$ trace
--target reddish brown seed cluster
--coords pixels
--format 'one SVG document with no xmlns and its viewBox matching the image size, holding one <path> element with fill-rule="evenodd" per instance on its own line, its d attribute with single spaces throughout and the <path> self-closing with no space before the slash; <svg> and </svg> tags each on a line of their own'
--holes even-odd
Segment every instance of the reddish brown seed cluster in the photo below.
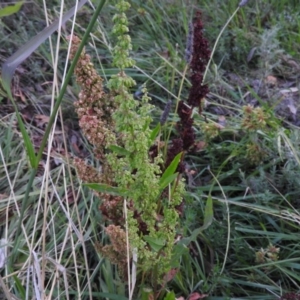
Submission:
<svg viewBox="0 0 300 300">
<path fill-rule="evenodd" d="M 203 83 L 203 75 L 210 57 L 211 53 L 208 46 L 208 42 L 203 35 L 203 24 L 201 20 L 201 12 L 198 11 L 193 21 L 189 26 L 189 31 L 186 50 L 185 52 L 187 61 L 189 63 L 190 71 L 190 79 L 192 84 L 188 98 L 187 103 L 180 101 L 178 107 L 178 115 L 180 119 L 175 125 L 180 137 L 173 140 L 171 146 L 168 150 L 166 165 L 166 167 L 171 163 L 173 158 L 179 153 L 183 151 L 188 151 L 195 145 L 195 134 L 193 124 L 192 112 L 195 107 L 199 107 L 199 113 L 201 113 L 201 103 L 202 101 L 209 91 L 208 86 Z M 183 172 L 185 168 L 183 162 L 181 162 L 177 170 L 179 172 Z"/>
<path fill-rule="evenodd" d="M 204 38 L 203 33 L 203 24 L 201 20 L 201 12 L 198 11 L 194 19 L 193 24 L 193 48 L 191 60 L 190 64 L 191 78 L 192 87 L 191 87 L 187 103 L 193 108 L 195 107 L 199 107 L 199 112 L 201 112 L 201 103 L 202 99 L 206 96 L 209 91 L 208 86 L 203 84 L 203 75 L 210 57 L 211 53 L 208 46 L 208 41 Z"/>
</svg>

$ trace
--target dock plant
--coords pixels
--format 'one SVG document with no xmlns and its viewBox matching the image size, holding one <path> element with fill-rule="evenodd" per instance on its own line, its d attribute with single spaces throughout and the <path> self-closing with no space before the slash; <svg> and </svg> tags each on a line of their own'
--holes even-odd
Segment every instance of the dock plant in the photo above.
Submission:
<svg viewBox="0 0 300 300">
<path fill-rule="evenodd" d="M 115 38 L 112 64 L 120 71 L 111 77 L 107 85 L 108 91 L 104 91 L 102 78 L 98 75 L 88 54 L 82 52 L 75 70 L 77 81 L 81 88 L 78 100 L 75 104 L 80 126 L 88 140 L 94 147 L 94 151 L 101 164 L 101 171 L 97 170 L 82 160 L 76 158 L 75 162 L 80 178 L 96 191 L 101 201 L 100 209 L 107 222 L 105 229 L 111 243 L 107 245 L 97 244 L 97 249 L 113 263 L 117 265 L 120 275 L 129 281 L 133 280 L 130 268 L 132 260 L 137 271 L 139 283 L 144 287 L 152 287 L 154 299 L 159 296 L 160 288 L 164 286 L 176 269 L 178 262 L 174 262 L 176 238 L 178 232 L 179 219 L 183 209 L 184 185 L 183 174 L 185 170 L 184 156 L 195 144 L 192 113 L 194 108 L 201 110 L 201 101 L 208 91 L 208 87 L 202 84 L 204 70 L 210 54 L 206 40 L 202 36 L 203 27 L 199 11 L 191 24 L 186 54 L 189 65 L 192 85 L 188 101 L 179 100 L 177 112 L 179 117 L 176 127 L 177 136 L 164 143 L 160 142 L 160 131 L 168 116 L 171 106 L 170 100 L 162 115 L 160 122 L 155 126 L 151 117 L 152 106 L 146 88 L 143 89 L 143 95 L 140 101 L 136 100 L 131 92 L 136 83 L 127 73 L 127 69 L 134 67 L 135 61 L 130 57 L 131 43 L 126 12 L 130 6 L 125 0 L 118 0 L 115 6 L 116 12 L 113 18 L 114 25 L 112 31 Z M 74 56 L 81 41 L 74 35 L 70 41 L 72 43 L 71 60 Z"/>
</svg>

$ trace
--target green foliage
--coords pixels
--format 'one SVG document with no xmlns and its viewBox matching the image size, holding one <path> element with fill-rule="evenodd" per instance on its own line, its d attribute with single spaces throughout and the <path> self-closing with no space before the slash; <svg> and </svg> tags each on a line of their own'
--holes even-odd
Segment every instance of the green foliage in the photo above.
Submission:
<svg viewBox="0 0 300 300">
<path fill-rule="evenodd" d="M 131 40 L 128 34 L 128 23 L 125 11 L 130 7 L 126 1 L 119 1 L 116 5 L 117 13 L 113 19 L 115 25 L 112 31 L 116 37 L 116 45 L 113 50 L 113 64 L 120 69 L 119 75 L 113 75 L 108 84 L 109 89 L 117 94 L 114 98 L 117 106 L 113 116 L 116 130 L 121 138 L 117 142 L 129 154 L 121 157 L 114 151 L 107 155 L 108 162 L 113 172 L 115 181 L 119 189 L 127 190 L 126 196 L 133 204 L 149 231 L 149 235 L 140 236 L 137 222 L 130 211 L 128 216 L 130 243 L 132 248 L 137 248 L 139 266 L 143 272 L 155 272 L 158 279 L 162 277 L 169 270 L 178 217 L 175 207 L 181 202 L 183 186 L 180 180 L 176 188 L 169 197 L 168 201 L 162 200 L 160 206 L 158 202 L 161 192 L 177 178 L 175 171 L 181 158 L 179 154 L 161 177 L 160 165 L 163 159 L 158 155 L 152 163 L 149 157 L 149 147 L 152 145 L 155 133 L 149 128 L 152 121 L 150 114 L 152 106 L 148 104 L 149 99 L 146 92 L 139 103 L 129 91 L 136 84 L 131 77 L 127 76 L 124 69 L 133 66 L 134 62 L 128 55 L 131 48 Z M 157 227 L 157 221 L 160 217 L 161 213 L 163 218 Z M 116 146 L 113 144 L 108 144 L 109 149 Z M 161 254 L 163 249 L 163 254 L 157 255 L 157 251 Z"/>
<path fill-rule="evenodd" d="M 166 188 L 169 184 L 171 184 L 178 175 L 179 174 L 175 173 L 180 161 L 182 157 L 182 153 L 178 153 L 173 160 L 161 176 L 160 180 L 159 181 L 159 190 L 161 190 L 161 191 Z"/>
<path fill-rule="evenodd" d="M 176 300 L 175 293 L 174 292 L 170 292 L 165 296 L 164 300 Z"/>
<path fill-rule="evenodd" d="M 23 1 L 19 1 L 21 2 L 18 2 L 12 5 L 9 5 L 5 7 L 0 9 L 0 18 L 2 17 L 6 17 L 16 13 L 20 10 L 24 2 Z"/>
</svg>

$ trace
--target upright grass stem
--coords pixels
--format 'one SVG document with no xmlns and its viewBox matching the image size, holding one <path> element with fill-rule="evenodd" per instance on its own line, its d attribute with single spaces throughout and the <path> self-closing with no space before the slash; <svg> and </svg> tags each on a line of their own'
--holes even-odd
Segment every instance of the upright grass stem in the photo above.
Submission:
<svg viewBox="0 0 300 300">
<path fill-rule="evenodd" d="M 213 47 L 210 58 L 207 65 L 205 72 L 203 76 L 202 85 L 203 85 L 212 59 L 215 51 L 216 51 L 217 46 L 220 39 L 228 25 L 234 17 L 239 10 L 243 5 L 246 5 L 246 3 L 242 5 L 240 4 L 234 12 L 227 21 L 226 23 L 220 32 Z M 243 2 L 247 2 L 245 1 L 241 1 L 241 3 Z"/>
</svg>

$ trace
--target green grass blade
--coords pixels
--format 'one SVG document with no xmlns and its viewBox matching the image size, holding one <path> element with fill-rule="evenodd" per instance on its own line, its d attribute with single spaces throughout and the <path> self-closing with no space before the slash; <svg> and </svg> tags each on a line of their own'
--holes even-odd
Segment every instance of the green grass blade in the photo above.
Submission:
<svg viewBox="0 0 300 300">
<path fill-rule="evenodd" d="M 191 235 L 192 240 L 195 240 L 198 235 L 199 234 L 210 226 L 213 220 L 213 201 L 211 196 L 208 196 L 206 203 L 204 215 L 204 221 L 203 225 L 199 228 L 193 231 L 192 236 Z"/>
<path fill-rule="evenodd" d="M 196 240 L 198 235 L 203 231 L 208 228 L 211 224 L 213 220 L 213 201 L 211 196 L 209 195 L 207 199 L 205 208 L 204 217 L 204 222 L 202 226 L 198 228 L 193 231 L 190 237 L 182 239 L 181 242 L 182 243 L 186 245 L 187 245 L 191 242 Z"/>
<path fill-rule="evenodd" d="M 33 145 L 25 127 L 24 123 L 21 117 L 16 104 L 11 93 L 11 89 L 7 90 L 7 94 L 11 101 L 13 105 L 16 115 L 16 116 L 20 129 L 23 139 L 25 146 L 26 151 L 32 168 L 37 168 L 38 166 L 38 162 L 35 154 L 34 145 Z"/>
<path fill-rule="evenodd" d="M 155 139 L 159 133 L 161 129 L 161 125 L 159 122 L 156 127 L 152 130 L 150 137 L 150 138 L 153 143 Z"/>
<path fill-rule="evenodd" d="M 165 179 L 160 181 L 160 190 L 163 190 L 170 184 L 178 177 L 178 173 L 175 173 L 171 175 L 165 178 Z"/>
<path fill-rule="evenodd" d="M 172 292 L 174 291 L 170 292 L 165 296 L 164 300 L 176 300 L 176 298 L 174 292 Z"/>
<path fill-rule="evenodd" d="M 22 299 L 26 299 L 26 292 L 20 280 L 17 276 L 14 275 L 13 277 L 16 284 L 16 287 L 19 293 L 19 295 L 21 298 Z"/>
<path fill-rule="evenodd" d="M 22 6 L 23 5 L 23 1 L 21 1 L 14 4 L 15 5 L 10 5 L 5 7 L 1 9 L 0 10 L 0 18 L 3 17 L 9 16 L 13 14 L 18 12 Z"/>
<path fill-rule="evenodd" d="M 181 159 L 182 153 L 181 151 L 181 153 L 177 154 L 171 163 L 166 170 L 165 170 L 160 179 L 160 187 L 161 189 L 163 185 L 164 187 L 165 182 L 168 181 L 168 178 L 173 176 L 176 170 Z"/>
</svg>

